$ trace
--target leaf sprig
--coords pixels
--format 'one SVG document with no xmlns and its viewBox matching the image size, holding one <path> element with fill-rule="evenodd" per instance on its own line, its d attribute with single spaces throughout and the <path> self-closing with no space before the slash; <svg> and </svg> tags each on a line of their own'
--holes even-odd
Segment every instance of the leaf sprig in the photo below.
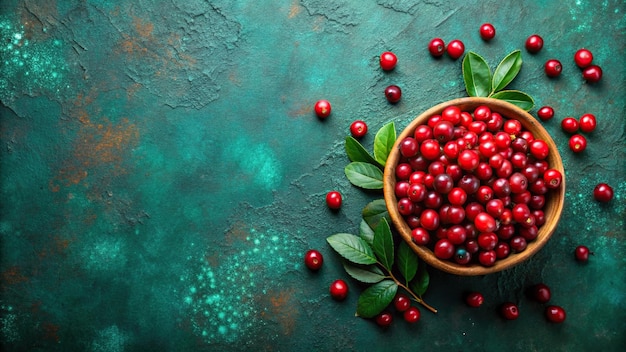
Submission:
<svg viewBox="0 0 626 352">
<path fill-rule="evenodd" d="M 425 266 L 420 266 L 418 257 L 405 242 L 401 242 L 396 251 L 391 230 L 387 218 L 382 216 L 373 230 L 364 218 L 361 224 L 359 236 L 346 233 L 338 233 L 328 237 L 327 242 L 337 253 L 345 259 L 344 268 L 351 277 L 361 282 L 372 285 L 361 293 L 358 299 L 356 316 L 371 318 L 382 312 L 393 300 L 399 288 L 404 290 L 418 303 L 436 314 L 437 310 L 425 302 L 422 297 L 428 286 L 430 278 Z"/>
<path fill-rule="evenodd" d="M 351 136 L 346 136 L 345 146 L 346 152 L 351 162 L 345 168 L 345 175 L 352 184 L 358 187 L 366 189 L 383 189 L 383 170 L 388 156 L 391 151 L 396 140 L 396 132 L 394 123 L 392 122 L 385 125 L 376 133 L 374 141 L 374 151 L 373 155 L 366 150 L 361 143 Z"/>
<path fill-rule="evenodd" d="M 523 92 L 516 90 L 504 90 L 514 79 L 521 70 L 522 63 L 521 50 L 515 50 L 509 54 L 501 61 L 492 75 L 490 68 L 484 58 L 477 54 L 471 51 L 466 54 L 462 63 L 462 69 L 463 77 L 467 93 L 471 97 L 489 97 L 506 101 L 528 111 L 534 107 L 534 101 L 531 96 Z"/>
</svg>

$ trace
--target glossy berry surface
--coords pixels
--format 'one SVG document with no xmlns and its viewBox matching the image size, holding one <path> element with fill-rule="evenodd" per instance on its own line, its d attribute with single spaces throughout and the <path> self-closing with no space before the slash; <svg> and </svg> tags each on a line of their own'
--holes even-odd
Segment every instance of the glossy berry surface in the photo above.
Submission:
<svg viewBox="0 0 626 352">
<path fill-rule="evenodd" d="M 533 53 L 538 53 L 543 47 L 544 42 L 543 41 L 542 37 L 536 34 L 535 34 L 528 37 L 525 43 L 525 47 L 528 52 Z"/>
<path fill-rule="evenodd" d="M 331 209 L 336 210 L 340 208 L 342 204 L 342 196 L 340 192 L 336 191 L 329 191 L 326 196 L 326 200 L 327 206 Z"/>
<path fill-rule="evenodd" d="M 595 130 L 597 123 L 595 116 L 595 115 L 588 113 L 581 116 L 578 122 L 580 130 L 585 133 L 589 133 Z"/>
<path fill-rule="evenodd" d="M 347 283 L 343 280 L 340 279 L 333 281 L 330 286 L 329 291 L 332 298 L 338 301 L 342 301 L 343 300 L 347 297 L 349 289 Z"/>
<path fill-rule="evenodd" d="M 400 101 L 402 94 L 401 88 L 396 85 L 391 85 L 386 88 L 384 92 L 385 96 L 389 102 L 394 104 Z"/>
<path fill-rule="evenodd" d="M 562 66 L 561 62 L 555 59 L 551 59 L 545 62 L 544 68 L 546 75 L 550 77 L 557 77 L 561 74 L 562 70 Z"/>
<path fill-rule="evenodd" d="M 538 117 L 542 120 L 545 121 L 549 120 L 554 117 L 554 110 L 552 107 L 548 106 L 544 106 L 540 108 L 537 113 Z"/>
<path fill-rule="evenodd" d="M 528 294 L 529 294 L 530 298 L 537 302 L 542 303 L 546 303 L 550 300 L 551 296 L 551 292 L 550 288 L 546 285 L 542 283 L 540 283 L 530 287 Z"/>
<path fill-rule="evenodd" d="M 482 294 L 478 292 L 471 292 L 466 295 L 465 300 L 466 304 L 471 307 L 477 307 L 481 306 L 484 302 L 484 298 Z"/>
<path fill-rule="evenodd" d="M 518 306 L 511 302 L 506 302 L 500 306 L 500 313 L 503 318 L 509 320 L 514 320 L 518 318 L 519 316 L 519 311 Z"/>
<path fill-rule="evenodd" d="M 387 327 L 391 325 L 393 321 L 393 316 L 391 313 L 387 312 L 383 312 L 376 316 L 375 320 L 378 326 L 383 327 Z"/>
<path fill-rule="evenodd" d="M 311 270 L 316 271 L 320 269 L 322 267 L 323 263 L 323 257 L 321 253 L 317 250 L 313 249 L 309 250 L 305 253 L 304 261 L 306 266 Z"/>
<path fill-rule="evenodd" d="M 448 54 L 451 58 L 456 60 L 462 56 L 465 50 L 465 46 L 464 46 L 463 42 L 457 39 L 458 40 L 453 40 L 447 45 L 446 50 Z"/>
<path fill-rule="evenodd" d="M 553 323 L 560 323 L 564 322 L 566 318 L 566 314 L 565 310 L 561 307 L 560 306 L 550 305 L 545 308 L 545 316 L 547 320 Z"/>
<path fill-rule="evenodd" d="M 595 186 L 593 191 L 593 195 L 596 201 L 602 202 L 605 203 L 610 201 L 613 199 L 614 193 L 613 188 L 609 185 L 605 183 L 600 183 Z"/>
<path fill-rule="evenodd" d="M 587 247 L 583 245 L 580 245 L 575 248 L 574 254 L 576 259 L 577 260 L 581 262 L 587 262 L 591 253 L 588 247 Z"/>
<path fill-rule="evenodd" d="M 405 311 L 404 312 L 403 316 L 405 321 L 409 323 L 416 323 L 420 318 L 421 314 L 417 307 L 413 306 L 411 306 Z"/>
<path fill-rule="evenodd" d="M 379 60 L 380 66 L 383 70 L 388 71 L 392 70 L 396 67 L 397 61 L 397 56 L 392 52 L 386 51 L 381 54 Z"/>
<path fill-rule="evenodd" d="M 402 312 L 406 311 L 411 305 L 411 301 L 409 297 L 403 293 L 399 293 L 394 297 L 393 304 L 397 311 Z"/>
<path fill-rule="evenodd" d="M 431 55 L 435 57 L 439 57 L 443 55 L 446 49 L 444 41 L 440 38 L 434 38 L 429 42 L 428 49 Z"/>
<path fill-rule="evenodd" d="M 564 131 L 570 133 L 574 133 L 578 131 L 579 125 L 579 121 L 572 117 L 565 117 L 561 122 L 561 126 L 563 130 Z"/>
<path fill-rule="evenodd" d="M 602 77 L 603 73 L 602 68 L 596 65 L 591 65 L 583 70 L 582 75 L 585 80 L 590 83 L 594 83 L 600 81 Z"/>
<path fill-rule="evenodd" d="M 591 64 L 593 60 L 593 56 L 591 52 L 591 51 L 588 50 L 583 48 L 578 50 L 577 50 L 574 56 L 574 60 L 577 66 L 581 68 L 585 68 L 591 65 Z"/>
<path fill-rule="evenodd" d="M 330 115 L 331 111 L 331 105 L 329 101 L 325 100 L 320 100 L 318 101 L 317 101 L 314 107 L 314 110 L 316 114 L 319 118 L 324 119 L 328 117 Z"/>
<path fill-rule="evenodd" d="M 496 34 L 496 31 L 494 26 L 490 23 L 485 23 L 480 27 L 479 31 L 480 35 L 483 40 L 488 41 L 494 38 Z"/>
<path fill-rule="evenodd" d="M 577 153 L 581 152 L 585 150 L 587 146 L 587 141 L 586 139 L 583 135 L 577 134 L 570 136 L 569 145 L 570 149 L 574 152 Z"/>
<path fill-rule="evenodd" d="M 350 126 L 350 130 L 351 134 L 354 138 L 361 138 L 367 134 L 368 128 L 367 124 L 364 121 L 360 120 L 354 120 Z"/>
</svg>

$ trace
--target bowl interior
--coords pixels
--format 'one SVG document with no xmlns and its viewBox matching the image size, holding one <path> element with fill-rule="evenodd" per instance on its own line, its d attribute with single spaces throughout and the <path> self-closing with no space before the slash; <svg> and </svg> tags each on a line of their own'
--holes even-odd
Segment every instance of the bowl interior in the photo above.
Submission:
<svg viewBox="0 0 626 352">
<path fill-rule="evenodd" d="M 538 121 L 525 111 L 510 103 L 492 98 L 480 98 L 471 97 L 451 100 L 432 107 L 420 115 L 407 126 L 397 138 L 395 145 L 387 160 L 384 172 L 384 197 L 391 220 L 398 232 L 419 257 L 431 266 L 443 271 L 458 275 L 484 275 L 500 271 L 516 265 L 529 258 L 543 247 L 555 230 L 563 208 L 565 191 L 565 174 L 562 161 L 555 143 L 548 133 Z M 485 267 L 479 264 L 461 265 L 451 261 L 438 259 L 428 247 L 416 245 L 412 240 L 411 230 L 398 210 L 397 205 L 398 200 L 395 194 L 395 187 L 396 183 L 395 170 L 401 156 L 399 150 L 400 142 L 405 138 L 413 135 L 416 127 L 427 122 L 432 115 L 439 114 L 447 107 L 457 105 L 463 111 L 472 111 L 480 105 L 486 105 L 494 112 L 500 113 L 504 118 L 519 120 L 524 129 L 532 132 L 536 139 L 542 139 L 549 145 L 550 152 L 546 160 L 551 168 L 559 170 L 564 177 L 561 185 L 558 189 L 552 190 L 546 194 L 546 202 L 543 210 L 545 214 L 545 222 L 539 229 L 537 238 L 529 243 L 526 249 L 519 253 L 512 253 L 506 258 L 497 260 L 493 266 Z"/>
</svg>

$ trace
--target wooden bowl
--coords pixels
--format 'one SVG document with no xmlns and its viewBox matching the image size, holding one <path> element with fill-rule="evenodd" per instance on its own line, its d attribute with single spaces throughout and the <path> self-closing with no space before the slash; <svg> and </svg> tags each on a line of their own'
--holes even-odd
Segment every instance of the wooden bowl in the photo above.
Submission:
<svg viewBox="0 0 626 352">
<path fill-rule="evenodd" d="M 471 97 L 451 100 L 432 107 L 420 115 L 407 126 L 398 137 L 385 165 L 384 176 L 384 198 L 393 224 L 398 232 L 419 257 L 431 266 L 448 273 L 467 276 L 484 275 L 501 271 L 514 266 L 530 258 L 544 246 L 556 229 L 564 205 L 565 187 L 565 174 L 562 161 L 554 142 L 548 133 L 539 122 L 528 113 L 514 105 L 504 101 L 490 98 L 478 98 Z M 479 264 L 460 265 L 450 260 L 443 260 L 436 257 L 429 247 L 416 245 L 412 240 L 411 230 L 398 210 L 397 205 L 398 200 L 395 194 L 395 188 L 396 182 L 395 169 L 401 157 L 399 150 L 400 142 L 406 137 L 412 136 L 416 127 L 427 122 L 432 115 L 440 114 L 446 107 L 457 105 L 463 111 L 472 111 L 480 105 L 487 105 L 493 112 L 497 112 L 506 118 L 519 120 L 524 128 L 532 132 L 537 139 L 542 139 L 548 144 L 550 152 L 547 158 L 550 167 L 559 170 L 564 177 L 560 188 L 549 191 L 546 195 L 546 202 L 543 210 L 545 214 L 545 222 L 539 229 L 537 238 L 529 243 L 526 249 L 519 253 L 512 253 L 506 258 L 497 260 L 493 266 L 485 267 Z"/>
</svg>

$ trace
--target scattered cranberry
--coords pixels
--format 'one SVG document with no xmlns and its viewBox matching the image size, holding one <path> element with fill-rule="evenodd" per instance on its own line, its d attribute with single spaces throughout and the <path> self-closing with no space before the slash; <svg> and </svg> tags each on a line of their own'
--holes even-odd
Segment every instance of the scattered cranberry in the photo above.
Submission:
<svg viewBox="0 0 626 352">
<path fill-rule="evenodd" d="M 339 279 L 332 282 L 332 283 L 329 290 L 332 298 L 333 298 L 338 301 L 342 301 L 343 300 L 347 297 L 348 293 L 348 286 L 346 282 L 343 280 Z"/>
<path fill-rule="evenodd" d="M 518 318 L 519 316 L 519 311 L 517 305 L 511 302 L 506 302 L 500 306 L 500 313 L 502 317 L 508 320 L 514 320 Z"/>
<path fill-rule="evenodd" d="M 592 254 L 589 249 L 589 248 L 583 245 L 580 245 L 575 248 L 575 257 L 578 261 L 583 262 L 587 262 L 590 254 Z"/>
<path fill-rule="evenodd" d="M 494 38 L 496 34 L 496 32 L 495 28 L 492 24 L 488 23 L 486 23 L 481 26 L 479 31 L 480 35 L 483 40 L 488 41 Z"/>
<path fill-rule="evenodd" d="M 595 116 L 592 114 L 589 113 L 582 115 L 579 120 L 579 127 L 582 132 L 589 133 L 595 130 L 597 124 Z"/>
<path fill-rule="evenodd" d="M 350 131 L 352 136 L 356 138 L 361 138 L 367 134 L 368 128 L 367 124 L 364 121 L 360 120 L 354 120 L 350 126 Z"/>
<path fill-rule="evenodd" d="M 574 133 L 578 131 L 579 125 L 579 121 L 572 117 L 565 117 L 561 122 L 561 126 L 564 131 L 570 133 Z"/>
<path fill-rule="evenodd" d="M 462 41 L 458 40 L 452 40 L 447 46 L 446 50 L 448 54 L 451 58 L 456 60 L 462 56 L 465 50 L 465 47 Z"/>
<path fill-rule="evenodd" d="M 545 73 L 550 77 L 557 77 L 561 74 L 562 70 L 562 67 L 561 62 L 555 59 L 549 59 L 545 64 Z"/>
<path fill-rule="evenodd" d="M 391 313 L 387 312 L 383 312 L 376 316 L 375 320 L 378 326 L 382 327 L 386 327 L 390 326 L 393 320 L 393 317 Z"/>
<path fill-rule="evenodd" d="M 331 105 L 329 101 L 325 100 L 321 100 L 317 101 L 314 107 L 315 112 L 318 117 L 322 119 L 324 119 L 330 115 L 331 111 Z"/>
<path fill-rule="evenodd" d="M 551 296 L 551 292 L 549 287 L 542 283 L 540 283 L 533 286 L 531 286 L 528 292 L 530 298 L 540 303 L 546 303 L 550 300 Z"/>
<path fill-rule="evenodd" d="M 540 119 L 544 121 L 550 120 L 554 115 L 554 110 L 552 107 L 548 106 L 543 106 L 538 110 L 537 114 Z"/>
<path fill-rule="evenodd" d="M 384 93 L 387 99 L 390 103 L 396 103 L 401 100 L 402 93 L 401 88 L 396 85 L 391 85 L 386 88 Z"/>
<path fill-rule="evenodd" d="M 570 149 L 576 153 L 577 153 L 581 152 L 585 150 L 587 145 L 587 141 L 585 137 L 579 134 L 575 134 L 570 137 L 569 144 Z"/>
<path fill-rule="evenodd" d="M 430 41 L 430 42 L 428 46 L 428 49 L 431 55 L 435 57 L 439 57 L 443 55 L 445 51 L 445 44 L 443 40 L 439 38 L 435 38 Z"/>
<path fill-rule="evenodd" d="M 409 323 L 413 323 L 417 322 L 420 318 L 420 312 L 417 307 L 413 306 L 411 306 L 405 311 L 404 312 L 403 317 L 404 315 L 404 320 Z"/>
<path fill-rule="evenodd" d="M 481 306 L 484 302 L 484 298 L 482 294 L 478 292 L 472 292 L 468 294 L 467 295 L 465 299 L 467 305 L 471 307 L 477 307 Z"/>
<path fill-rule="evenodd" d="M 326 196 L 326 200 L 327 206 L 331 209 L 336 210 L 340 208 L 342 204 L 342 196 L 340 192 L 336 191 L 329 191 Z"/>
<path fill-rule="evenodd" d="M 605 203 L 611 201 L 614 195 L 614 191 L 613 191 L 612 187 L 605 183 L 600 183 L 595 186 L 593 193 L 594 197 L 597 201 Z"/>
<path fill-rule="evenodd" d="M 551 305 L 546 307 L 545 311 L 545 315 L 548 320 L 553 323 L 562 323 L 566 318 L 566 313 L 564 309 L 562 307 L 558 306 Z"/>
<path fill-rule="evenodd" d="M 322 266 L 323 262 L 323 256 L 318 250 L 312 249 L 305 253 L 304 262 L 305 260 L 305 265 L 311 270 L 315 271 L 319 270 Z"/>
<path fill-rule="evenodd" d="M 397 311 L 402 312 L 406 311 L 411 306 L 411 302 L 410 298 L 406 295 L 402 293 L 398 293 L 394 298 L 393 304 Z"/>
<path fill-rule="evenodd" d="M 541 36 L 535 34 L 528 37 L 525 43 L 525 46 L 528 52 L 532 53 L 536 53 L 540 51 L 542 49 L 543 45 L 543 40 Z"/>
<path fill-rule="evenodd" d="M 593 57 L 592 53 L 588 50 L 583 48 L 584 49 L 580 49 L 576 52 L 574 56 L 574 60 L 577 66 L 581 68 L 585 68 L 591 65 L 593 58 Z"/>
<path fill-rule="evenodd" d="M 380 66 L 383 70 L 388 71 L 393 70 L 395 67 L 397 63 L 397 57 L 393 52 L 385 51 L 387 52 L 383 52 L 380 56 Z"/>
<path fill-rule="evenodd" d="M 588 82 L 590 83 L 594 83 L 600 81 L 602 77 L 602 70 L 599 66 L 595 65 L 592 65 L 584 69 L 582 74 L 584 79 Z"/>
</svg>

